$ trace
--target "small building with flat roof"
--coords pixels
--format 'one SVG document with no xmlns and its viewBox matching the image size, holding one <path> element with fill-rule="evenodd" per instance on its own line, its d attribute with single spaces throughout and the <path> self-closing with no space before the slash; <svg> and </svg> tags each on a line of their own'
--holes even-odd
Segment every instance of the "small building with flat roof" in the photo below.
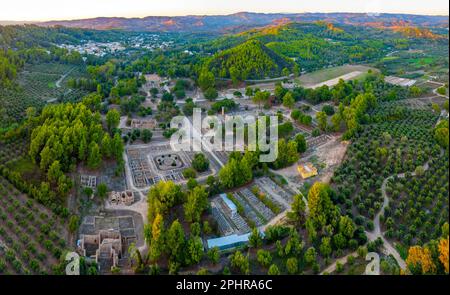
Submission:
<svg viewBox="0 0 450 295">
<path fill-rule="evenodd" d="M 298 167 L 297 168 L 300 175 L 303 179 L 305 179 L 318 175 L 318 173 L 317 169 L 313 164 L 308 162 L 308 163 L 298 165 Z"/>
</svg>

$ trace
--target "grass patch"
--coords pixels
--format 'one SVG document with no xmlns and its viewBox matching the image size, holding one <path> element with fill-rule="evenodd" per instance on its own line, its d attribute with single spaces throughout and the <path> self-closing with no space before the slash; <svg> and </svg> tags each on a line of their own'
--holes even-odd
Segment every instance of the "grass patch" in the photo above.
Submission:
<svg viewBox="0 0 450 295">
<path fill-rule="evenodd" d="M 395 60 L 400 58 L 397 56 L 387 56 L 383 58 L 382 61 L 390 61 Z"/>
</svg>

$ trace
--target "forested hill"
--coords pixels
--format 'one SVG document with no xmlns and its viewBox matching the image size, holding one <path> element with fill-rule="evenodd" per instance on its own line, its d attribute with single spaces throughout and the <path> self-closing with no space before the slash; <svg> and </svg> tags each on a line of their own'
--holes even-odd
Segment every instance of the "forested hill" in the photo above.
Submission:
<svg viewBox="0 0 450 295">
<path fill-rule="evenodd" d="M 228 15 L 220 15 L 198 16 L 193 15 L 187 16 L 168 17 L 162 16 L 150 16 L 142 18 L 102 17 L 90 19 L 70 20 L 52 21 L 39 24 L 43 26 L 62 26 L 104 30 L 107 29 L 119 29 L 131 31 L 174 32 L 235 32 L 276 23 L 282 19 L 286 19 L 290 21 L 312 22 L 322 20 L 338 24 L 369 25 L 388 27 L 400 24 L 407 26 L 448 27 L 448 16 L 430 16 L 399 14 L 378 14 L 356 13 L 277 13 L 269 14 L 259 13 L 241 12 Z"/>
<path fill-rule="evenodd" d="M 231 34 L 200 45 L 196 50 L 213 54 L 213 58 L 209 60 L 209 68 L 217 77 L 226 78 L 232 78 L 229 70 L 236 71 L 237 80 L 263 78 L 267 76 L 278 78 L 285 67 L 292 73 L 301 70 L 311 71 L 325 67 L 352 63 L 367 62 L 383 56 L 394 48 L 407 47 L 409 42 L 400 33 L 372 28 L 347 25 L 336 25 L 326 22 L 315 22 L 313 23 L 290 23 L 249 30 L 238 34 Z"/>
<path fill-rule="evenodd" d="M 284 75 L 288 75 L 294 66 L 294 62 L 286 58 L 279 55 L 268 48 L 260 41 L 255 39 L 251 39 L 235 47 L 219 52 L 212 57 L 207 63 L 208 68 L 213 72 L 216 77 L 225 78 L 230 78 L 235 81 L 250 79 L 261 79 L 267 77 L 272 77 Z M 282 73 L 284 69 L 284 74 Z"/>
</svg>

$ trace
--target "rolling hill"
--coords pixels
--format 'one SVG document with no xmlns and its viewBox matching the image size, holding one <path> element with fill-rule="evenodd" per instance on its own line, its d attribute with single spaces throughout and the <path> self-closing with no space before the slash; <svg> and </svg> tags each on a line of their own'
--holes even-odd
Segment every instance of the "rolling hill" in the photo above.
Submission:
<svg viewBox="0 0 450 295">
<path fill-rule="evenodd" d="M 235 47 L 216 53 L 207 63 L 207 67 L 214 73 L 216 77 L 225 78 L 230 78 L 237 81 L 252 79 L 262 79 L 268 77 L 277 77 L 282 76 L 282 72 L 285 68 L 290 72 L 294 66 L 294 62 L 291 60 L 279 55 L 267 47 L 260 41 L 256 39 L 251 39 Z"/>
</svg>

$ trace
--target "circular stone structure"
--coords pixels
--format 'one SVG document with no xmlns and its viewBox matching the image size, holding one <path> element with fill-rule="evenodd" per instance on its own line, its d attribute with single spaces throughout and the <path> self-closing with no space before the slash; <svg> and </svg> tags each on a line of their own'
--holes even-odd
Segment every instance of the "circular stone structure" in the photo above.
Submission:
<svg viewBox="0 0 450 295">
<path fill-rule="evenodd" d="M 162 171 L 166 171 L 170 170 L 177 169 L 184 167 L 184 163 L 183 162 L 178 154 L 165 154 L 154 157 L 154 161 L 158 169 Z"/>
</svg>

